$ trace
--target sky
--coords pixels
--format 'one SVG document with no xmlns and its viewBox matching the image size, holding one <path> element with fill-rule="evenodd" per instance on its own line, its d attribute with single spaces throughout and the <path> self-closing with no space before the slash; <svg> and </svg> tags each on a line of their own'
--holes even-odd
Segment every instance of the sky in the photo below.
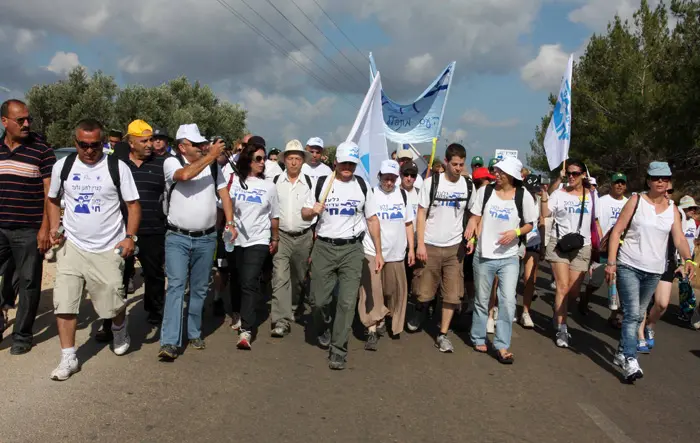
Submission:
<svg viewBox="0 0 700 443">
<path fill-rule="evenodd" d="M 369 85 L 367 54 L 373 52 L 386 94 L 398 102 L 412 102 L 451 61 L 457 61 L 438 148 L 438 157 L 447 143 L 462 142 L 470 156 L 492 157 L 496 149 L 518 150 L 523 163 L 540 118 L 550 109 L 546 98 L 559 87 L 569 53 L 581 54 L 592 34 L 603 32 L 615 14 L 630 19 L 640 0 L 442 0 L 432 3 L 416 0 L 100 0 L 35 0 L 27 2 L 4 2 L 0 19 L 0 100 L 22 96 L 32 85 L 60 80 L 75 66 L 82 65 L 90 72 L 101 70 L 122 84 L 157 85 L 182 75 L 209 85 L 222 100 L 238 103 L 248 111 L 248 130 L 265 138 L 269 146 L 283 147 L 290 139 L 323 138 L 328 146 L 346 139 Z M 428 154 L 429 144 L 417 147 Z"/>
</svg>

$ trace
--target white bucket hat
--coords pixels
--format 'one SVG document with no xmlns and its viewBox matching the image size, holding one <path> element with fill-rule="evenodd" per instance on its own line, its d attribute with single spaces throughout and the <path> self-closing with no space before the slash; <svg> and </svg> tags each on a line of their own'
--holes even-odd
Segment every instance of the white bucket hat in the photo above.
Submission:
<svg viewBox="0 0 700 443">
<path fill-rule="evenodd" d="M 286 145 L 285 149 L 282 153 L 283 161 L 288 153 L 294 153 L 301 154 L 305 162 L 309 162 L 311 158 L 311 154 L 304 149 L 304 147 L 299 140 L 294 139 L 294 140 L 289 141 Z"/>
<path fill-rule="evenodd" d="M 505 173 L 517 180 L 522 180 L 522 172 L 523 167 L 521 161 L 514 157 L 506 157 L 493 166 L 494 168 L 498 168 Z"/>
</svg>

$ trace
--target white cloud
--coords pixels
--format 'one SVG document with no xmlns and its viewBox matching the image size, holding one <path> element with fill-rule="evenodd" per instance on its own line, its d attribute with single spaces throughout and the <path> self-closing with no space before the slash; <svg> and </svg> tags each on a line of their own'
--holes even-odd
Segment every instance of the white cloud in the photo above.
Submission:
<svg viewBox="0 0 700 443">
<path fill-rule="evenodd" d="M 467 139 L 468 133 L 465 129 L 459 129 L 452 131 L 445 127 L 441 128 L 441 139 L 447 143 L 451 143 L 455 142 L 456 143 L 463 142 Z"/>
<path fill-rule="evenodd" d="M 19 29 L 15 34 L 16 39 L 14 46 L 15 50 L 19 53 L 24 53 L 28 51 L 34 47 L 38 41 L 47 34 L 43 31 L 33 31 L 26 29 Z"/>
<path fill-rule="evenodd" d="M 413 57 L 412 57 L 407 61 L 405 69 L 410 81 L 414 83 L 419 84 L 430 82 L 435 77 L 435 63 L 431 54 L 429 52 L 422 55 Z"/>
<path fill-rule="evenodd" d="M 80 66 L 80 62 L 77 53 L 69 52 L 57 51 L 50 61 L 48 66 L 46 66 L 46 69 L 57 74 L 65 75 L 66 74 L 75 67 Z"/>
<path fill-rule="evenodd" d="M 461 118 L 461 121 L 467 124 L 483 127 L 498 128 L 506 128 L 515 126 L 519 124 L 519 119 L 515 118 L 499 121 L 493 121 L 480 111 L 473 109 L 465 111 Z"/>
<path fill-rule="evenodd" d="M 566 67 L 569 55 L 563 51 L 560 44 L 550 44 L 546 45 L 542 45 L 536 58 L 530 61 L 521 68 L 521 79 L 533 89 L 538 90 L 548 90 L 552 91 L 556 90 L 559 86 Z"/>
</svg>

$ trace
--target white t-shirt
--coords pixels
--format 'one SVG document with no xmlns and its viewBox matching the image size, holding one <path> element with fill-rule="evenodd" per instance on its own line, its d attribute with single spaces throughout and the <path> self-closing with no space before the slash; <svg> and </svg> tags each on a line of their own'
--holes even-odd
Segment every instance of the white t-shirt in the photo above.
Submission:
<svg viewBox="0 0 700 443">
<path fill-rule="evenodd" d="M 415 186 L 411 191 L 405 191 L 407 195 L 407 199 L 410 206 L 412 207 L 414 214 L 417 214 L 419 202 L 419 196 L 418 191 Z M 414 219 L 413 227 L 414 225 L 414 233 L 417 229 L 417 224 Z"/>
<path fill-rule="evenodd" d="M 696 232 L 697 228 L 694 219 L 687 217 L 684 210 L 680 210 L 682 223 L 681 224 L 683 231 L 685 237 L 688 243 L 691 257 L 693 256 L 694 247 L 694 243 L 696 236 Z"/>
<path fill-rule="evenodd" d="M 316 180 L 320 177 L 325 176 L 330 176 L 332 173 L 332 169 L 323 163 L 319 163 L 318 165 L 314 167 L 306 163 L 302 165 L 301 174 L 309 175 L 312 179 Z"/>
<path fill-rule="evenodd" d="M 501 259 L 518 255 L 519 241 L 517 237 L 507 245 L 498 244 L 502 232 L 517 229 L 520 225 L 515 199 L 507 200 L 502 200 L 494 189 L 486 204 L 481 224 L 482 229 L 478 244 L 479 253 L 481 257 L 491 259 Z M 525 223 L 531 223 L 536 226 L 537 212 L 532 195 L 526 191 L 523 197 L 523 217 Z M 482 216 L 482 208 L 486 185 L 477 191 L 474 203 L 470 208 L 471 213 L 477 216 Z"/>
<path fill-rule="evenodd" d="M 382 253 L 385 262 L 400 262 L 404 260 L 408 243 L 406 236 L 406 224 L 414 221 L 415 215 L 410 203 L 404 204 L 403 197 L 400 189 L 394 189 L 389 195 L 378 186 L 373 189 L 375 203 L 378 209 L 377 216 L 380 222 Z M 363 241 L 364 250 L 366 255 L 376 256 L 376 251 L 373 242 L 368 232 Z"/>
<path fill-rule="evenodd" d="M 559 189 L 552 193 L 548 201 L 548 207 L 552 214 L 554 221 L 554 225 L 552 229 L 552 238 L 556 243 L 557 239 L 557 225 L 559 232 L 559 239 L 569 233 L 573 233 L 577 232 L 578 225 L 582 206 L 581 196 L 577 196 L 567 193 L 565 189 Z M 584 238 L 584 245 L 591 245 L 591 221 L 592 203 L 590 195 L 586 194 L 586 198 L 583 218 L 580 233 Z M 600 205 L 596 203 L 596 218 L 598 218 Z"/>
<path fill-rule="evenodd" d="M 235 177 L 229 192 L 234 206 L 234 219 L 238 235 L 235 241 L 235 246 L 244 247 L 255 245 L 269 245 L 271 236 L 271 219 L 279 218 L 279 207 L 277 191 L 275 186 L 272 182 L 255 177 L 249 177 L 245 182 L 248 189 L 243 189 L 237 176 Z"/>
<path fill-rule="evenodd" d="M 365 219 L 376 215 L 378 211 L 374 199 L 373 194 L 369 188 L 365 198 L 356 177 L 347 183 L 337 179 L 332 181 L 325 179 L 320 193 L 321 197 L 328 186 L 332 184 L 332 188 L 327 197 L 324 211 L 319 218 L 316 230 L 317 236 L 336 239 L 347 239 L 360 236 L 366 229 Z M 306 200 L 305 208 L 313 208 L 315 201 L 315 190 Z"/>
<path fill-rule="evenodd" d="M 271 182 L 274 180 L 274 177 L 283 173 L 283 171 L 278 162 L 270 160 L 266 160 L 265 163 L 264 176 L 265 174 L 265 180 Z"/>
<path fill-rule="evenodd" d="M 105 154 L 102 159 L 94 165 L 86 165 L 77 158 L 63 187 L 64 191 L 65 210 L 63 220 L 66 238 L 82 250 L 97 253 L 104 252 L 114 248 L 126 235 L 126 226 L 121 212 L 117 189 L 112 180 L 108 168 L 108 158 Z M 131 171 L 120 159 L 119 163 L 120 189 L 123 200 L 128 202 L 140 199 Z M 58 198 L 61 184 L 60 176 L 66 157 L 56 162 L 53 168 L 49 193 L 50 198 Z"/>
<path fill-rule="evenodd" d="M 617 221 L 622 209 L 628 200 L 628 198 L 624 197 L 620 200 L 615 199 L 609 195 L 605 195 L 596 201 L 596 210 L 598 213 L 598 219 L 604 237 L 613 227 Z"/>
<path fill-rule="evenodd" d="M 214 190 L 214 183 L 210 166 L 206 166 L 196 177 L 188 181 L 177 182 L 172 192 L 167 219 L 168 223 L 181 229 L 193 231 L 201 231 L 216 226 L 217 195 Z M 183 168 L 177 157 L 168 157 L 164 162 L 164 172 L 167 190 L 169 190 L 174 182 L 174 175 L 176 171 Z M 225 188 L 227 184 L 222 171 L 219 167 L 218 178 L 216 185 L 217 190 Z M 185 158 L 185 164 L 190 164 Z"/>
<path fill-rule="evenodd" d="M 526 236 L 526 247 L 530 247 L 541 246 L 541 238 L 540 233 L 538 227 L 539 219 L 541 212 L 540 203 L 541 205 L 541 200 L 539 196 L 536 196 L 535 200 L 534 198 L 535 206 L 536 219 L 533 224 L 533 228 Z"/>
<path fill-rule="evenodd" d="M 451 182 L 446 178 L 445 173 L 441 173 L 434 203 L 426 223 L 424 237 L 425 243 L 433 246 L 442 247 L 454 246 L 462 241 L 464 232 L 463 225 L 463 216 L 466 216 L 465 209 L 471 209 L 476 195 L 473 184 L 470 201 L 438 201 L 437 198 L 447 198 L 452 199 L 467 198 L 468 192 L 467 183 L 464 177 L 460 176 L 456 182 Z M 434 176 L 430 176 L 425 182 L 419 193 L 419 206 L 427 209 L 430 203 L 430 190 L 432 182 Z"/>
</svg>

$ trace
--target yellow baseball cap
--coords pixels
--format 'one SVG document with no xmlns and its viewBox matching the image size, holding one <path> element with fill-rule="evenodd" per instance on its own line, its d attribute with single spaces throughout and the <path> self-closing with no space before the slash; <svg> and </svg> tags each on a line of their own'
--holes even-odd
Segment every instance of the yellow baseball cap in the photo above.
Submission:
<svg viewBox="0 0 700 443">
<path fill-rule="evenodd" d="M 133 120 L 128 126 L 127 131 L 127 135 L 136 136 L 140 137 L 141 136 L 147 136 L 152 135 L 153 131 L 152 127 L 149 124 L 142 120 Z"/>
</svg>

